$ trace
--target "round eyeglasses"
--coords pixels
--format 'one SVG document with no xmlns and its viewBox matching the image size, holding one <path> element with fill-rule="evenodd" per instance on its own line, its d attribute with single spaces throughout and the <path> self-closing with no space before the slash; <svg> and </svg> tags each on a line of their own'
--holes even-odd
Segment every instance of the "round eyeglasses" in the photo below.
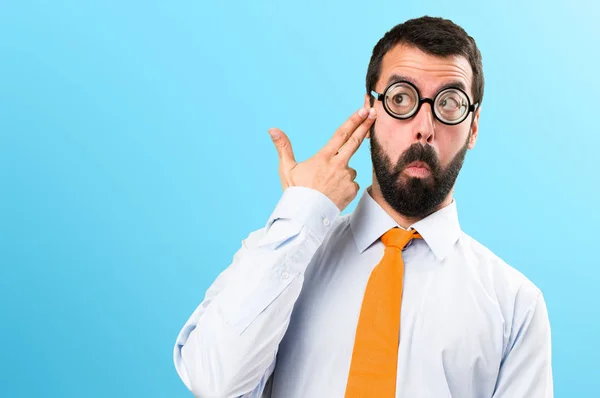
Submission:
<svg viewBox="0 0 600 398">
<path fill-rule="evenodd" d="M 468 95 L 461 89 L 456 87 L 452 87 L 441 90 L 433 99 L 427 98 L 421 98 L 420 94 L 416 86 L 409 82 L 405 81 L 399 81 L 391 84 L 386 88 L 383 94 L 372 91 L 371 94 L 377 100 L 382 101 L 384 108 L 388 114 L 394 118 L 403 120 L 408 119 L 418 113 L 422 104 L 426 102 L 430 104 L 435 118 L 445 125 L 455 125 L 464 121 L 470 112 L 474 112 L 477 108 L 478 104 L 471 105 Z"/>
</svg>

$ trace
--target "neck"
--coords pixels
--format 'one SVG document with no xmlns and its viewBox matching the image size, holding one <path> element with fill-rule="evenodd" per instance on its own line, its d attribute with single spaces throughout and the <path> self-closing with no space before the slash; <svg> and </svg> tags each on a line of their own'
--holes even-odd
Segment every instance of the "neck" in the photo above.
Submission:
<svg viewBox="0 0 600 398">
<path fill-rule="evenodd" d="M 425 217 L 408 217 L 400 213 L 393 209 L 383 197 L 380 187 L 374 174 L 373 176 L 373 181 L 371 186 L 367 190 L 371 197 L 396 221 L 398 225 L 405 229 L 406 229 L 423 218 Z M 432 213 L 445 207 L 452 203 L 454 187 L 444 200 Z"/>
</svg>

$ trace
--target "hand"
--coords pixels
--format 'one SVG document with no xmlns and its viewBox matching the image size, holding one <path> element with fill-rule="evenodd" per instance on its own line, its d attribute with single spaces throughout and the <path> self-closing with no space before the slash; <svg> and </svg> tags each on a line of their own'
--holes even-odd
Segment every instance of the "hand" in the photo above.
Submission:
<svg viewBox="0 0 600 398">
<path fill-rule="evenodd" d="M 351 116 L 345 123 L 341 125 L 330 140 L 316 155 L 301 163 L 296 163 L 291 144 L 287 136 L 279 129 L 270 129 L 269 131 L 277 150 L 279 158 L 279 172 L 282 184 L 283 190 L 291 186 L 302 186 L 318 190 L 332 200 L 341 211 L 356 197 L 360 187 L 354 180 L 357 175 L 356 171 L 348 166 L 349 160 L 358 149 L 363 141 L 376 117 L 375 108 L 368 109 L 363 108 Z"/>
</svg>

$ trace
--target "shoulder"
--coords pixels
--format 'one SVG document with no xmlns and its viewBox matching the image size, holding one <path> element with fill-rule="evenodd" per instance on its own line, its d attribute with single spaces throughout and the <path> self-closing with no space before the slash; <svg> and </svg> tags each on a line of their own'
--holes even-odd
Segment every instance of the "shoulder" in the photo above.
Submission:
<svg viewBox="0 0 600 398">
<path fill-rule="evenodd" d="M 542 295 L 540 288 L 528 277 L 514 266 L 509 264 L 498 255 L 471 236 L 463 232 L 458 243 L 465 258 L 465 263 L 470 265 L 470 270 L 475 274 L 477 279 L 484 285 L 491 296 L 495 297 L 505 316 L 513 316 L 517 313 L 525 311 L 535 304 Z"/>
<path fill-rule="evenodd" d="M 344 250 L 343 244 L 347 242 L 352 234 L 350 223 L 350 214 L 345 214 L 337 217 L 332 221 L 328 231 L 320 245 L 319 251 L 317 254 L 321 255 L 333 251 L 335 253 L 339 254 L 339 250 Z"/>
<path fill-rule="evenodd" d="M 282 220 L 274 224 L 275 228 L 264 227 L 250 231 L 241 241 L 243 249 L 253 249 L 268 244 L 279 243 L 299 233 L 302 228 L 311 227 L 305 223 L 294 222 L 289 220 Z M 350 214 L 336 216 L 331 220 L 326 220 L 322 217 L 318 219 L 318 215 L 313 216 L 322 224 L 326 226 L 325 231 L 317 239 L 323 241 L 321 245 L 325 246 L 331 243 L 335 243 L 350 227 Z M 274 229 L 278 229 L 275 234 L 272 233 Z"/>
<path fill-rule="evenodd" d="M 539 292 L 539 288 L 522 272 L 512 265 L 507 263 L 504 259 L 477 240 L 463 231 L 459 243 L 467 256 L 469 256 L 476 266 L 485 272 L 490 272 L 492 276 L 499 278 L 510 285 L 519 286 Z"/>
</svg>

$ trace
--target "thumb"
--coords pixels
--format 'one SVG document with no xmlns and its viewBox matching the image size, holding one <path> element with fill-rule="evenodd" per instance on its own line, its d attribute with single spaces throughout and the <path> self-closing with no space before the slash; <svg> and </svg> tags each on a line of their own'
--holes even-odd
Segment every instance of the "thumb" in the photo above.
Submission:
<svg viewBox="0 0 600 398">
<path fill-rule="evenodd" d="M 289 139 L 284 132 L 276 128 L 272 128 L 268 130 L 268 131 L 273 141 L 277 151 L 281 164 L 285 166 L 296 163 L 292 148 L 291 143 Z"/>
</svg>

